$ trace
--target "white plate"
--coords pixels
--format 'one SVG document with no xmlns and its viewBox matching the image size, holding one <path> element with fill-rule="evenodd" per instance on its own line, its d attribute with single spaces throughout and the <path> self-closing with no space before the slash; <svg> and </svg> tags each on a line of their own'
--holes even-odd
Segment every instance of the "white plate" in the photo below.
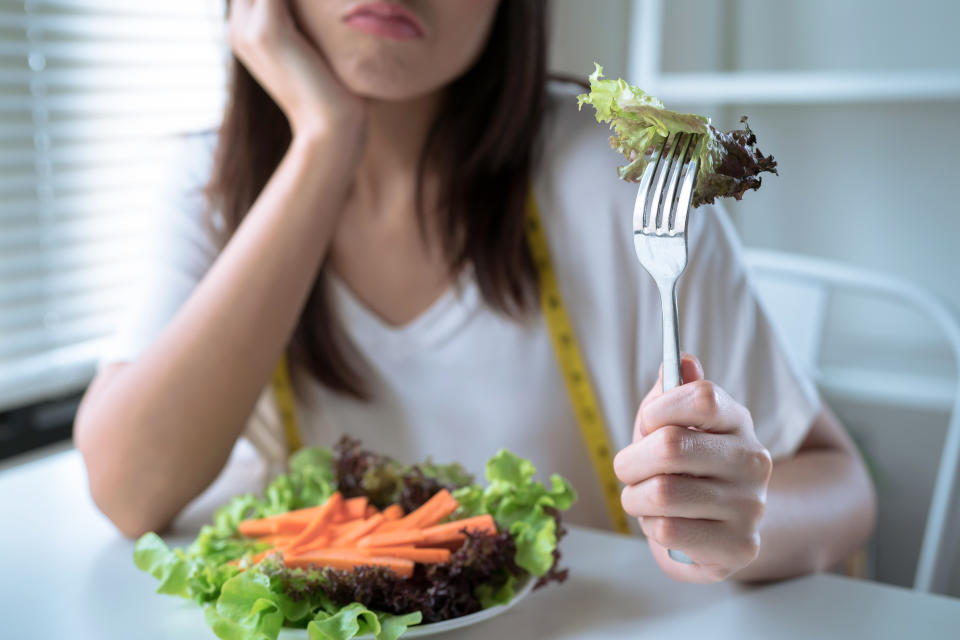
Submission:
<svg viewBox="0 0 960 640">
<path fill-rule="evenodd" d="M 513 606 L 531 591 L 536 581 L 532 576 L 528 576 L 526 582 L 522 584 L 512 600 L 504 605 L 498 605 L 464 616 L 443 621 L 411 627 L 401 636 L 401 640 L 424 637 L 440 633 L 451 631 L 476 624 L 501 614 Z M 308 640 L 308 635 L 306 629 L 282 629 L 277 640 Z M 356 636 L 357 640 L 370 640 L 375 637 L 369 633 L 362 636 Z"/>
</svg>

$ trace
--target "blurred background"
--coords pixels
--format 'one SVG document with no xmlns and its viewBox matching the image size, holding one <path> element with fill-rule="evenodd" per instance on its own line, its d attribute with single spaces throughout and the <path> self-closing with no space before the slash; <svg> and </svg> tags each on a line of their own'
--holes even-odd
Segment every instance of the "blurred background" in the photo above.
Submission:
<svg viewBox="0 0 960 640">
<path fill-rule="evenodd" d="M 746 113 L 764 151 L 778 157 L 781 176 L 765 179 L 763 190 L 726 205 L 757 268 L 775 265 L 764 298 L 787 340 L 854 435 L 871 464 L 881 497 L 880 527 L 866 555 L 865 573 L 881 581 L 911 586 L 957 390 L 956 351 L 943 329 L 960 308 L 960 225 L 954 169 L 960 139 L 960 49 L 956 42 L 960 3 L 943 0 L 782 0 L 553 0 L 552 69 L 583 77 L 600 61 L 609 77 L 624 76 L 676 109 L 708 114 L 719 128 L 731 128 Z M 74 410 L 132 285 L 150 197 L 178 134 L 215 127 L 223 103 L 225 79 L 220 0 L 0 0 L 0 458 L 6 466 L 66 445 Z M 856 284 L 837 296 L 806 285 L 777 284 L 779 268 L 785 266 L 848 276 Z M 880 284 L 930 295 L 934 310 L 896 296 L 865 294 Z M 945 530 L 960 538 L 960 525 L 953 516 Z M 960 572 L 954 571 L 950 592 L 960 595 Z"/>
</svg>

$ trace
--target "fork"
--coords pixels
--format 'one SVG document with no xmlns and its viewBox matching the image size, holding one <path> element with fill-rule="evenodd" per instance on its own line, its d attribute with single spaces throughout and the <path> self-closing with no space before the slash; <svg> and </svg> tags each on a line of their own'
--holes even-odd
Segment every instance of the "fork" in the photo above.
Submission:
<svg viewBox="0 0 960 640">
<path fill-rule="evenodd" d="M 656 158 L 648 162 L 641 179 L 633 215 L 634 243 L 637 256 L 641 264 L 655 282 L 659 291 L 662 312 L 663 362 L 663 393 L 682 384 L 678 335 L 677 283 L 687 264 L 686 224 L 698 167 L 692 153 L 698 135 L 678 133 L 670 136 L 663 143 Z M 687 564 L 694 563 L 684 552 L 669 549 L 669 556 L 675 561 Z"/>
</svg>

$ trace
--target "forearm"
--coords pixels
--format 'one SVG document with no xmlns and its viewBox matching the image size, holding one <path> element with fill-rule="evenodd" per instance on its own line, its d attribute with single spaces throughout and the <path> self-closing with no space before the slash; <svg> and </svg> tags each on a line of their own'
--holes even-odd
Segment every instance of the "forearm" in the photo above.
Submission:
<svg viewBox="0 0 960 640">
<path fill-rule="evenodd" d="M 336 154 L 317 152 L 317 142 L 294 143 L 245 219 L 207 275 L 151 348 L 102 386 L 93 386 L 77 419 L 77 443 L 86 458 L 92 491 L 100 507 L 127 533 L 162 526 L 217 476 L 294 328 L 324 256 L 350 180 L 347 163 L 337 162 Z"/>
<path fill-rule="evenodd" d="M 793 458 L 775 463 L 768 490 L 766 511 L 761 524 L 759 557 L 732 577 L 736 580 L 747 581 L 778 579 L 826 569 L 836 565 L 860 546 L 872 531 L 875 515 L 875 498 L 872 484 L 856 452 L 839 449 L 808 449 L 800 452 Z"/>
</svg>

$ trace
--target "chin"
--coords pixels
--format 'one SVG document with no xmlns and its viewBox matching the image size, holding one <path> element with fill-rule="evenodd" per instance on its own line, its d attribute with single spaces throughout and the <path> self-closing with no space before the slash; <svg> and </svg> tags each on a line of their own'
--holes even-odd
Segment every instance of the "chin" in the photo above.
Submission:
<svg viewBox="0 0 960 640">
<path fill-rule="evenodd" d="M 380 55 L 363 55 L 335 61 L 333 65 L 340 80 L 348 90 L 359 96 L 373 100 L 394 101 L 412 100 L 437 90 L 445 84 L 446 78 L 433 79 L 424 77 L 421 65 L 406 62 L 394 56 Z"/>
</svg>

